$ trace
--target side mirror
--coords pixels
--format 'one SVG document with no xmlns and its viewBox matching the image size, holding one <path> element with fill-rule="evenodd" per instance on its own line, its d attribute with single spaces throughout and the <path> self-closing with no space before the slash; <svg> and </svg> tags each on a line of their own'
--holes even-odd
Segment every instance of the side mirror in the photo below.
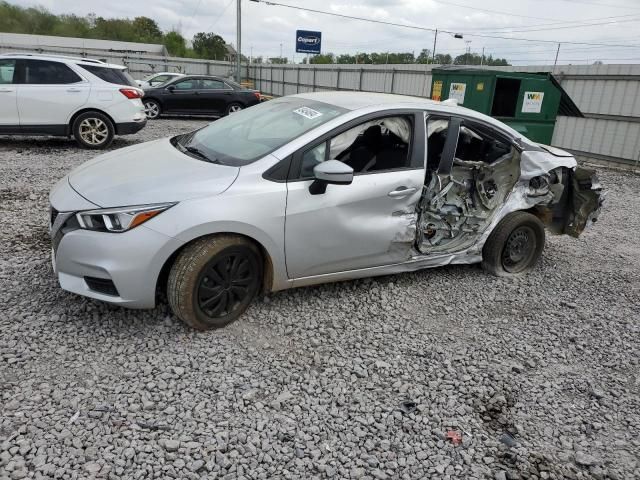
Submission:
<svg viewBox="0 0 640 480">
<path fill-rule="evenodd" d="M 310 185 L 309 190 L 312 195 L 322 194 L 326 192 L 326 187 L 328 184 L 347 185 L 352 183 L 354 173 L 353 168 L 338 160 L 329 160 L 325 162 L 322 162 L 315 166 L 313 171 L 315 179 L 313 183 Z"/>
<path fill-rule="evenodd" d="M 166 88 L 170 93 L 173 93 L 175 89 L 175 86 L 173 85 L 171 85 Z"/>
</svg>

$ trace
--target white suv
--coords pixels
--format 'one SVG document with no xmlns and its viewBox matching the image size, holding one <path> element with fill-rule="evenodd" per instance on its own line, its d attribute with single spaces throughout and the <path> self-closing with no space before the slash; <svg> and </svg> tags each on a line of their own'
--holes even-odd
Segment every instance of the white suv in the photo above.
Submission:
<svg viewBox="0 0 640 480">
<path fill-rule="evenodd" d="M 84 58 L 34 54 L 5 54 L 0 56 L 0 135 L 42 135 L 73 136 L 80 145 L 86 148 L 101 149 L 109 146 L 115 134 L 122 135 L 135 133 L 146 125 L 146 117 L 141 99 L 144 93 L 135 83 L 123 66 L 108 64 L 98 60 Z"/>
</svg>

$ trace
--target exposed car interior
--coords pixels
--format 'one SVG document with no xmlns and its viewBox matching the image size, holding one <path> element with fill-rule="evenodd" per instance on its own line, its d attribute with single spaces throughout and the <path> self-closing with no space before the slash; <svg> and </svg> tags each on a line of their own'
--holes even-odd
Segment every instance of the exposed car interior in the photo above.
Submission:
<svg viewBox="0 0 640 480">
<path fill-rule="evenodd" d="M 457 161 L 479 161 L 490 164 L 495 162 L 511 152 L 511 148 L 508 144 L 490 136 L 474 128 L 467 125 L 461 125 L 456 149 L 454 163 Z M 427 159 L 427 171 L 435 171 L 439 166 L 443 149 L 448 133 L 449 121 L 444 119 L 438 119 L 428 122 Z"/>
<path fill-rule="evenodd" d="M 353 168 L 355 173 L 362 173 L 408 167 L 410 162 L 409 150 L 411 131 L 411 121 L 405 117 L 390 117 L 365 123 L 347 131 L 333 138 L 330 143 L 329 158 L 340 160 Z"/>
<path fill-rule="evenodd" d="M 419 222 L 420 227 L 417 248 L 422 253 L 431 253 L 447 250 L 459 250 L 470 246 L 488 225 L 496 209 L 504 200 L 518 178 L 519 166 L 517 153 L 509 143 L 498 139 L 499 135 L 487 129 L 477 128 L 474 123 L 458 119 L 451 120 L 437 117 L 427 120 L 427 154 L 426 193 L 419 206 L 420 215 Z M 459 129 L 454 158 L 442 158 L 450 127 L 458 129 L 459 124 Z M 449 138 L 449 148 L 454 151 Z"/>
<path fill-rule="evenodd" d="M 325 142 L 308 151 L 303 155 L 301 171 L 301 178 L 313 177 L 313 169 L 318 163 L 330 159 L 339 160 L 353 168 L 354 173 L 365 173 L 410 167 L 410 151 L 412 124 L 408 117 L 400 116 L 394 116 L 366 122 L 344 132 L 331 139 L 328 155 Z"/>
</svg>

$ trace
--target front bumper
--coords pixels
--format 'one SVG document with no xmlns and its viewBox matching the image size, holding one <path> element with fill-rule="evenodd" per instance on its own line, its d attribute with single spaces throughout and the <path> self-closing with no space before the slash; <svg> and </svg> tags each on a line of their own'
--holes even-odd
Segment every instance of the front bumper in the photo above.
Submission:
<svg viewBox="0 0 640 480">
<path fill-rule="evenodd" d="M 142 225 L 127 232 L 121 233 L 106 233 L 77 229 L 64 234 L 54 242 L 52 253 L 52 262 L 61 287 L 70 292 L 115 304 L 133 308 L 154 308 L 155 302 L 156 284 L 162 268 L 166 261 L 184 242 L 154 231 Z M 109 295 L 92 289 L 89 285 L 95 283 L 96 279 L 103 279 L 114 283 L 118 295 Z"/>
</svg>

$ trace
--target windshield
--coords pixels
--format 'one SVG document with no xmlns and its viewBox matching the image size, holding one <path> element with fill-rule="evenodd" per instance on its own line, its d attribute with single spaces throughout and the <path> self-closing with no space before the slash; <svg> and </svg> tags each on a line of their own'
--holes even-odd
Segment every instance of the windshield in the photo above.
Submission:
<svg viewBox="0 0 640 480">
<path fill-rule="evenodd" d="M 203 160 L 230 166 L 243 166 L 265 156 L 303 134 L 347 112 L 347 110 L 333 105 L 296 97 L 281 97 L 258 105 L 220 119 L 200 130 L 174 138 L 172 143 L 182 151 Z"/>
</svg>

